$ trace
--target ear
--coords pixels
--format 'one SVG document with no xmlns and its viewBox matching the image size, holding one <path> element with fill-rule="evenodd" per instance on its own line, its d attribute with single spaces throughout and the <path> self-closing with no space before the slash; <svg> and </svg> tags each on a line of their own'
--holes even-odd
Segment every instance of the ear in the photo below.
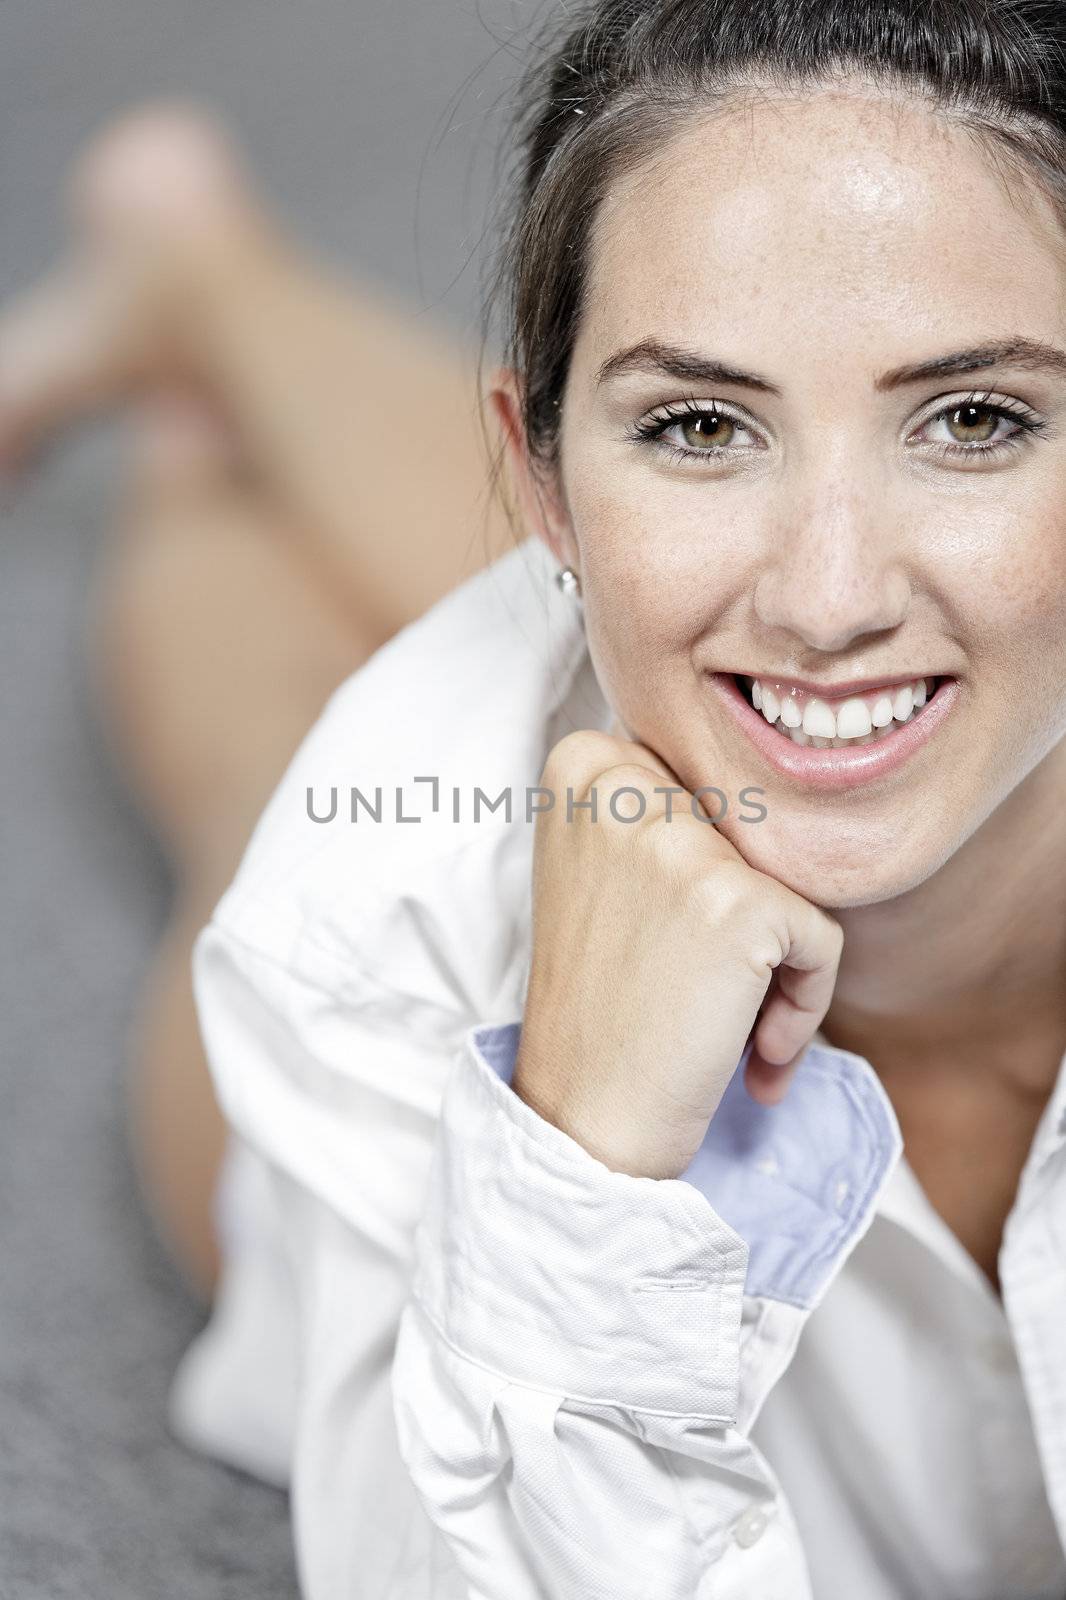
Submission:
<svg viewBox="0 0 1066 1600">
<path fill-rule="evenodd" d="M 562 567 L 568 565 L 579 571 L 578 551 L 561 485 L 530 457 L 522 415 L 522 382 L 512 368 L 501 367 L 493 374 L 486 396 L 486 402 L 500 429 L 511 481 L 517 498 L 520 515 L 527 532 L 540 536 Z"/>
</svg>

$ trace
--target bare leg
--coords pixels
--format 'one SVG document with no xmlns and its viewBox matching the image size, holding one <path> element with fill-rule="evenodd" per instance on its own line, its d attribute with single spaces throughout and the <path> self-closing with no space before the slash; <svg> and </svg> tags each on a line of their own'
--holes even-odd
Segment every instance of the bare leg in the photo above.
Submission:
<svg viewBox="0 0 1066 1600">
<path fill-rule="evenodd" d="M 90 634 L 90 658 L 101 716 L 114 753 L 175 866 L 177 890 L 169 925 L 153 963 L 133 1027 L 128 1082 L 131 1139 L 141 1182 L 157 1227 L 195 1289 L 208 1294 L 219 1266 L 210 1205 L 225 1138 L 197 1025 L 190 978 L 191 944 L 229 881 L 260 810 L 328 695 L 373 649 L 373 639 L 360 640 L 354 622 L 324 607 L 319 589 L 299 560 L 299 547 L 274 513 L 207 448 L 189 447 L 180 416 L 156 401 L 144 417 L 127 512 L 97 573 Z"/>
<path fill-rule="evenodd" d="M 49 284 L 25 297 L 0 323 L 0 459 L 17 462 L 56 421 L 162 377 L 170 384 L 182 378 L 207 397 L 239 441 L 251 469 L 287 513 L 333 602 L 352 609 L 362 627 L 374 616 L 382 640 L 512 543 L 511 527 L 487 488 L 490 459 L 481 430 L 475 358 L 434 325 L 365 285 L 338 281 L 305 258 L 270 225 L 251 199 L 234 153 L 221 132 L 179 108 L 139 114 L 119 124 L 92 147 L 75 176 L 72 203 L 82 219 L 82 248 Z"/>
<path fill-rule="evenodd" d="M 510 542 L 510 529 L 486 495 L 488 464 L 477 422 L 472 363 L 443 337 L 360 290 L 346 290 L 311 270 L 258 216 L 218 135 L 184 116 L 159 113 L 123 124 L 91 151 L 75 186 L 85 234 L 76 262 L 0 317 L 0 456 L 13 469 L 59 423 L 104 403 L 132 399 L 141 407 L 142 434 L 127 514 L 98 571 L 90 648 L 101 711 L 112 747 L 177 869 L 179 893 L 135 1022 L 130 1078 L 131 1131 L 139 1170 L 157 1224 L 194 1287 L 209 1294 L 219 1264 L 209 1208 L 224 1134 L 199 1036 L 189 977 L 190 944 L 225 889 L 263 804 L 330 691 L 383 640 Z"/>
</svg>

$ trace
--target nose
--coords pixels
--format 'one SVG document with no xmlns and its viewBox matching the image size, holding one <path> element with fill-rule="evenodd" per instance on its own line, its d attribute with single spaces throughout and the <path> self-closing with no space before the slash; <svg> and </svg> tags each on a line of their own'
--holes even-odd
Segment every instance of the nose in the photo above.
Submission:
<svg viewBox="0 0 1066 1600">
<path fill-rule="evenodd" d="M 755 612 L 764 627 L 785 631 L 814 651 L 833 652 L 847 648 L 866 635 L 896 629 L 907 615 L 911 601 L 911 589 L 900 540 L 886 527 L 886 518 L 872 507 L 869 494 L 857 485 L 838 482 L 801 497 L 783 520 L 776 523 L 768 538 L 754 592 Z"/>
</svg>

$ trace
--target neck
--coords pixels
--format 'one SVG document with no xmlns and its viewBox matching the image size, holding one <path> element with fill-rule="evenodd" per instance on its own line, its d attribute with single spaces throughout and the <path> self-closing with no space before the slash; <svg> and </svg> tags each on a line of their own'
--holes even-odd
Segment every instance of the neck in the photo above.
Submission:
<svg viewBox="0 0 1066 1600">
<path fill-rule="evenodd" d="M 836 913 L 844 929 L 844 947 L 833 1001 L 822 1028 L 830 1042 L 865 1056 L 882 1076 L 902 1084 L 915 1075 L 987 1074 L 1006 1090 L 1045 1099 L 1053 1086 L 1066 1043 L 1066 756 L 1066 743 L 1055 749 L 938 871 L 916 888 L 890 901 Z"/>
</svg>

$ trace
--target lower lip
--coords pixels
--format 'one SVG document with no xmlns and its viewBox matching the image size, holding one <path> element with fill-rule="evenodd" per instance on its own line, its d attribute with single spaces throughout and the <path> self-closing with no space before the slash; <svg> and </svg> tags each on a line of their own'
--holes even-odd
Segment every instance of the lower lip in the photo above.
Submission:
<svg viewBox="0 0 1066 1600">
<path fill-rule="evenodd" d="M 850 748 L 840 747 L 823 749 L 799 745 L 778 731 L 749 704 L 730 673 L 712 673 L 709 680 L 747 736 L 775 770 L 802 785 L 827 791 L 844 791 L 878 780 L 896 771 L 931 740 L 958 699 L 958 681 L 951 677 L 941 682 L 920 713 L 871 744 Z"/>
</svg>

